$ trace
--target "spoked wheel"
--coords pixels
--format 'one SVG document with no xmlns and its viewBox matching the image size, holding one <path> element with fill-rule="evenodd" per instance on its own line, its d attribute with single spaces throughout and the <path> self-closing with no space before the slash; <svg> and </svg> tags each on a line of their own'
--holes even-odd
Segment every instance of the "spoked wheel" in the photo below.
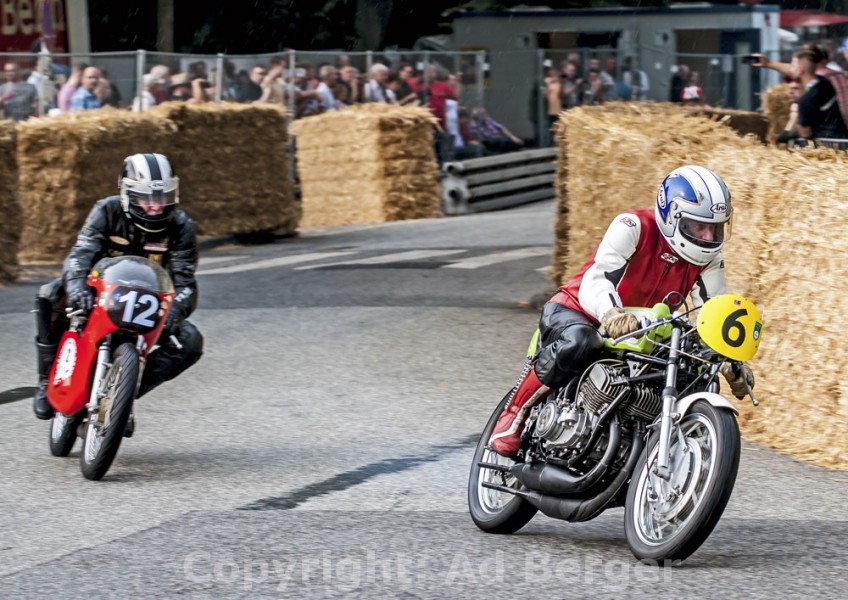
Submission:
<svg viewBox="0 0 848 600">
<path fill-rule="evenodd" d="M 631 550 L 639 560 L 662 561 L 682 561 L 696 551 L 710 534 L 720 518 L 730 497 L 736 478 L 740 453 L 740 436 L 735 417 L 730 411 L 716 408 L 705 401 L 697 401 L 672 432 L 670 454 L 670 480 L 662 479 L 652 472 L 656 463 L 658 450 L 657 435 L 653 436 L 636 468 L 628 490 L 625 511 L 625 534 Z"/>
<path fill-rule="evenodd" d="M 53 456 L 62 457 L 66 457 L 71 451 L 77 438 L 77 427 L 82 421 L 84 413 L 80 412 L 72 417 L 67 417 L 57 411 L 51 420 L 51 426 L 49 440 L 50 451 Z"/>
<path fill-rule="evenodd" d="M 497 421 L 512 391 L 499 403 L 487 424 L 475 449 L 468 485 L 468 501 L 470 514 L 476 525 L 484 531 L 492 533 L 513 533 L 528 523 L 536 513 L 538 509 L 519 496 L 513 494 L 492 489 L 483 486 L 483 482 L 520 489 L 521 485 L 514 477 L 498 470 L 480 467 L 479 463 L 484 463 L 511 466 L 515 462 L 500 455 L 488 448 L 488 442 Z"/>
<path fill-rule="evenodd" d="M 131 413 L 139 370 L 139 358 L 135 347 L 130 343 L 120 345 L 113 354 L 112 363 L 105 375 L 105 395 L 100 401 L 99 414 L 90 416 L 85 428 L 85 437 L 80 459 L 82 473 L 89 480 L 100 480 L 108 470 L 118 451 L 128 419 Z"/>
</svg>

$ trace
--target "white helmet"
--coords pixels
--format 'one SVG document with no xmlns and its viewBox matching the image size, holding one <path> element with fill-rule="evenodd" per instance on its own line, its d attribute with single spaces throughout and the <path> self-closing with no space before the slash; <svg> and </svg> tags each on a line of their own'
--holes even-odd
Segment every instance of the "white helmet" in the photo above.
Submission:
<svg viewBox="0 0 848 600">
<path fill-rule="evenodd" d="M 135 225 L 150 233 L 164 230 L 173 216 L 175 208 L 179 201 L 178 193 L 179 179 L 173 173 L 168 159 L 162 154 L 147 153 L 133 155 L 125 158 L 118 182 L 122 208 Z"/>
<path fill-rule="evenodd" d="M 731 199 L 730 194 L 723 180 L 711 170 L 698 166 L 685 166 L 673 170 L 663 181 L 658 192 L 655 210 L 655 218 L 660 231 L 676 254 L 692 264 L 703 266 L 707 264 L 719 253 L 725 242 L 730 239 L 732 215 Z"/>
</svg>

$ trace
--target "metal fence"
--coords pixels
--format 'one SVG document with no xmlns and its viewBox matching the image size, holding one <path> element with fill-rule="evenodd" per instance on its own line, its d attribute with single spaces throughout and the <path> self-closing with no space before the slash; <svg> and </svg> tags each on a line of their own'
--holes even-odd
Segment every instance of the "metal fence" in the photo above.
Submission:
<svg viewBox="0 0 848 600">
<path fill-rule="evenodd" d="M 646 55 L 631 48 L 627 56 L 622 49 L 576 48 L 557 50 L 528 50 L 449 52 L 399 50 L 379 52 L 321 52 L 290 50 L 285 52 L 247 55 L 213 55 L 162 53 L 145 51 L 86 54 L 37 54 L 20 53 L 0 55 L 0 61 L 18 63 L 22 80 L 30 80 L 39 90 L 38 115 L 58 111 L 57 97 L 62 87 L 73 75 L 73 65 L 85 64 L 101 67 L 112 87 L 117 106 L 130 109 L 143 88 L 144 77 L 154 65 L 166 65 L 172 74 L 203 70 L 210 82 L 208 100 L 217 102 L 234 100 L 232 88 L 245 79 L 255 65 L 267 67 L 272 60 L 280 57 L 287 64 L 281 78 L 287 86 L 293 83 L 299 68 L 311 69 L 316 73 L 322 64 L 338 65 L 345 60 L 358 72 L 359 85 L 367 81 L 370 67 L 379 61 L 396 73 L 402 64 L 409 64 L 422 73 L 422 84 L 426 90 L 433 72 L 427 65 L 438 66 L 458 88 L 460 106 L 470 110 L 480 107 L 531 145 L 542 146 L 551 143 L 546 95 L 546 71 L 552 67 L 561 68 L 571 60 L 578 65 L 577 75 L 585 81 L 591 78 L 590 67 L 596 66 L 602 70 L 612 61 L 612 76 L 617 85 L 606 99 L 669 101 L 671 80 L 678 65 L 685 64 L 699 76 L 705 102 L 713 106 L 754 110 L 759 108 L 759 92 L 780 79 L 773 71 L 753 68 L 741 62 L 741 56 L 724 54 L 667 54 L 642 66 L 635 57 Z M 291 118 L 300 116 L 293 95 L 288 94 Z M 792 51 L 766 53 L 773 59 L 788 60 Z M 584 91 L 573 103 L 582 104 L 596 100 Z M 642 72 L 648 85 L 635 85 L 636 78 L 642 79 Z M 630 85 L 625 84 L 628 60 Z"/>
</svg>

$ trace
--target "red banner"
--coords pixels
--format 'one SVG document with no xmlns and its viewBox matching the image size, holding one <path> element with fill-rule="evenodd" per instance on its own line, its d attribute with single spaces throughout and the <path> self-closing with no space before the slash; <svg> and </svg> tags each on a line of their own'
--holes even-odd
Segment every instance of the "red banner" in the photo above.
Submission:
<svg viewBox="0 0 848 600">
<path fill-rule="evenodd" d="M 65 5 L 64 0 L 0 0 L 0 52 L 33 52 L 35 41 L 40 40 L 45 43 L 50 51 L 56 53 L 67 53 L 67 31 Z"/>
</svg>

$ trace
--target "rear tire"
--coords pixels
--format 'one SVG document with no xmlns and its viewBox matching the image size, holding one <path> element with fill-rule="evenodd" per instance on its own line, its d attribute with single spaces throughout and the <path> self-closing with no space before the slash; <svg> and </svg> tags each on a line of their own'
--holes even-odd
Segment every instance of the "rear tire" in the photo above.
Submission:
<svg viewBox="0 0 848 600">
<path fill-rule="evenodd" d="M 639 560 L 656 562 L 685 560 L 703 544 L 718 522 L 731 496 L 737 473 L 740 455 L 740 434 L 734 414 L 730 410 L 716 408 L 706 401 L 696 401 L 672 432 L 671 447 L 671 480 L 667 482 L 650 473 L 650 469 L 656 463 L 658 435 L 653 435 L 634 471 L 628 490 L 625 509 L 625 535 L 631 551 Z M 682 431 L 686 448 L 682 450 L 677 433 L 678 426 Z"/>
<path fill-rule="evenodd" d="M 66 457 L 71 451 L 77 438 L 77 429 L 82 420 L 84 414 L 82 411 L 71 417 L 67 417 L 57 411 L 51 420 L 51 428 L 49 434 L 49 446 L 52 455 L 58 457 Z"/>
<path fill-rule="evenodd" d="M 510 465 L 514 462 L 498 454 L 488 447 L 488 443 L 497 421 L 513 390 L 511 390 L 496 407 L 481 436 L 474 453 L 468 485 L 468 502 L 471 518 L 480 529 L 488 533 L 509 534 L 519 530 L 533 518 L 538 509 L 519 496 L 482 487 L 482 482 L 487 481 L 518 488 L 520 484 L 514 477 L 502 475 L 496 471 L 478 466 L 480 462 Z"/>
<path fill-rule="evenodd" d="M 85 435 L 80 460 L 82 474 L 89 480 L 99 480 L 105 475 L 116 455 L 123 437 L 124 431 L 132 409 L 139 370 L 139 358 L 135 346 L 129 343 L 119 345 L 112 357 L 112 363 L 105 375 L 106 394 L 101 400 L 100 414 L 91 416 L 85 426 Z"/>
</svg>

